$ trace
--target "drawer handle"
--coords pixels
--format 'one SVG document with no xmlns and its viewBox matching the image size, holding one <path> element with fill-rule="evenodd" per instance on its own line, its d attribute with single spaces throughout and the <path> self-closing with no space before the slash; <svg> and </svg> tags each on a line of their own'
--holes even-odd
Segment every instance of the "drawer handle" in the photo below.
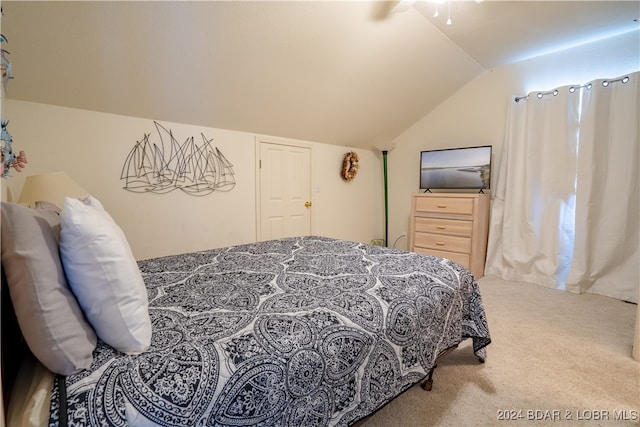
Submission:
<svg viewBox="0 0 640 427">
<path fill-rule="evenodd" d="M 435 227 L 440 230 L 445 230 L 447 227 L 446 226 L 438 225 Z"/>
<path fill-rule="evenodd" d="M 441 204 L 436 206 L 439 208 L 447 208 L 447 205 L 443 205 Z"/>
<path fill-rule="evenodd" d="M 445 243 L 441 241 L 437 241 L 434 243 L 438 246 L 445 246 Z"/>
</svg>

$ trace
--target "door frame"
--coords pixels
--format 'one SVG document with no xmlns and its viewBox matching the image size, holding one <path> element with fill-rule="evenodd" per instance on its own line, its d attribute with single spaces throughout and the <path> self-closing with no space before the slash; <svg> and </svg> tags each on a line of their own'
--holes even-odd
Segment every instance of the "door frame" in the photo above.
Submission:
<svg viewBox="0 0 640 427">
<path fill-rule="evenodd" d="M 313 188 L 315 188 L 313 169 L 313 145 L 307 142 L 277 138 L 265 136 L 255 136 L 255 185 L 256 187 L 255 196 L 256 216 L 255 221 L 256 228 L 255 242 L 259 241 L 261 233 L 261 214 L 262 210 L 261 203 L 261 193 L 262 189 L 261 184 L 261 160 L 260 156 L 261 150 L 261 146 L 263 143 L 275 145 L 281 145 L 309 149 L 310 162 L 309 169 L 309 188 L 310 200 L 312 204 L 312 208 L 310 212 L 310 233 L 313 234 L 315 229 L 315 219 L 313 205 L 315 204 Z"/>
</svg>

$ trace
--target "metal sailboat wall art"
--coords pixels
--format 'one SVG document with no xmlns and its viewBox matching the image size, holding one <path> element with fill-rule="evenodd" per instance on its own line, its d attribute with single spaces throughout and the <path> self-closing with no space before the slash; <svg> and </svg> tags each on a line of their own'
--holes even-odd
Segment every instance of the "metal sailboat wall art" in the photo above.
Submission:
<svg viewBox="0 0 640 427">
<path fill-rule="evenodd" d="M 204 196 L 216 191 L 226 192 L 232 190 L 236 183 L 232 165 L 218 148 L 213 146 L 212 140 L 207 138 L 201 132 L 202 144 L 198 145 L 193 136 L 187 138 L 183 143 L 179 143 L 171 131 L 154 121 L 160 142 L 156 144 L 151 141 L 151 134 L 145 134 L 141 141 L 138 141 L 128 155 L 123 166 L 120 179 L 125 181 L 124 189 L 133 192 L 143 193 L 148 192 L 160 194 L 168 193 L 177 189 L 194 196 Z"/>
</svg>

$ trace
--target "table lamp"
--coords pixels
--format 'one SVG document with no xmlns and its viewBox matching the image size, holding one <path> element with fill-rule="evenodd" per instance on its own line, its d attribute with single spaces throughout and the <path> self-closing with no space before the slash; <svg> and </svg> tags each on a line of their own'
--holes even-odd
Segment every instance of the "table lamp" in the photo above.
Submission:
<svg viewBox="0 0 640 427">
<path fill-rule="evenodd" d="M 84 197 L 90 194 L 64 172 L 53 172 L 42 174 L 32 175 L 27 177 L 18 200 L 18 204 L 34 208 L 37 202 L 44 201 L 52 203 L 61 209 L 64 207 L 64 197 Z"/>
</svg>

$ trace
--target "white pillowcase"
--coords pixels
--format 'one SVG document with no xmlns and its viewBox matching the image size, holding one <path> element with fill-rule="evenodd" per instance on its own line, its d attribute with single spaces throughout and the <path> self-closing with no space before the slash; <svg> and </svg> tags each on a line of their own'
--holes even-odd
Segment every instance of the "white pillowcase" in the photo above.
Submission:
<svg viewBox="0 0 640 427">
<path fill-rule="evenodd" d="M 69 284 L 79 303 L 86 317 L 100 339 L 120 351 L 129 354 L 137 354 L 149 349 L 151 337 L 151 323 L 148 310 L 148 299 L 146 289 L 140 271 L 123 232 L 104 209 L 98 200 L 90 196 L 83 201 L 66 197 L 61 217 L 60 255 Z"/>
</svg>

